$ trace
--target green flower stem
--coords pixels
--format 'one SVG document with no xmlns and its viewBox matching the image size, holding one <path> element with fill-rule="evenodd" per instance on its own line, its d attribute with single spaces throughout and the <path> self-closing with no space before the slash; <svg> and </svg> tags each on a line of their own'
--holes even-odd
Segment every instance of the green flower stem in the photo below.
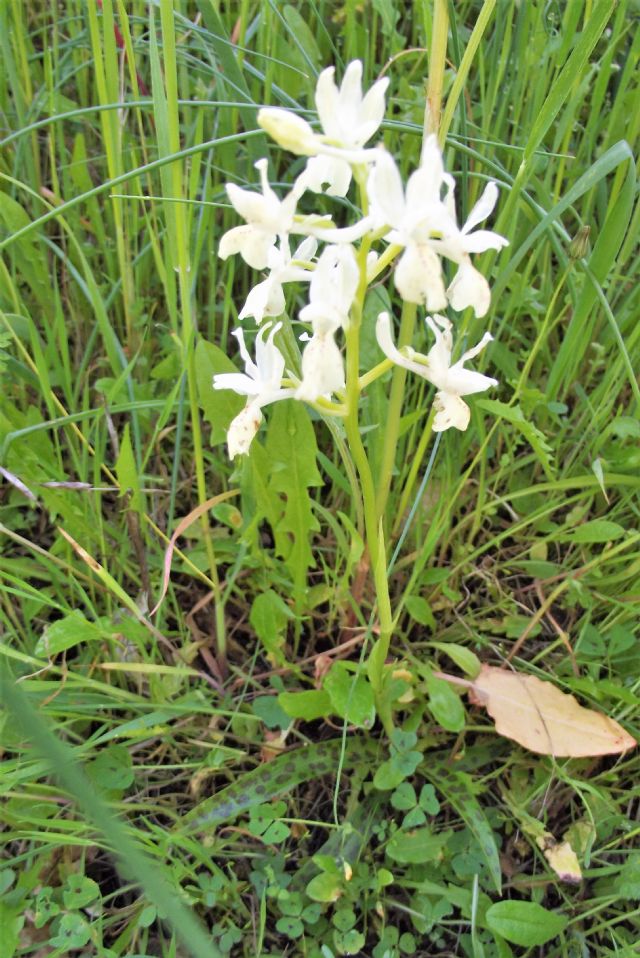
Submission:
<svg viewBox="0 0 640 958">
<path fill-rule="evenodd" d="M 378 712 L 383 720 L 387 734 L 391 731 L 390 720 L 385 720 L 385 709 L 381 699 L 385 661 L 390 643 L 393 625 L 385 559 L 384 540 L 381 525 L 377 525 L 375 503 L 375 490 L 369 462 L 360 434 L 357 413 L 358 409 L 359 385 L 355 377 L 355 389 L 349 390 L 349 380 L 347 384 L 350 412 L 345 421 L 345 428 L 350 451 L 357 469 L 362 491 L 366 539 L 373 573 L 378 608 L 379 624 L 379 636 L 376 646 L 376 667 L 368 671 L 377 701 Z M 347 334 L 347 363 L 354 354 L 357 361 L 358 343 L 358 328 L 351 327 Z"/>
<path fill-rule="evenodd" d="M 376 498 L 376 512 L 377 520 L 381 520 L 386 510 L 395 460 L 400 427 L 400 421 L 405 392 L 407 372 L 403 367 L 395 366 L 393 376 L 388 411 L 388 416 L 384 436 L 384 445 Z M 403 302 L 401 325 L 398 340 L 398 349 L 410 344 L 414 336 L 417 308 L 414 303 Z"/>
<path fill-rule="evenodd" d="M 377 601 L 379 624 L 379 637 L 374 648 L 375 660 L 369 667 L 369 674 L 376 698 L 377 709 L 388 735 L 392 730 L 391 716 L 382 698 L 384 667 L 390 643 L 393 625 L 386 569 L 386 558 L 382 528 L 377 519 L 375 487 L 369 461 L 360 433 L 358 414 L 361 387 L 359 376 L 359 341 L 364 301 L 367 289 L 367 256 L 371 242 L 365 237 L 358 252 L 358 264 L 360 272 L 360 281 L 351 311 L 349 325 L 345 333 L 346 345 L 346 400 L 347 414 L 344 420 L 345 430 L 350 451 L 358 473 L 362 495 L 366 539 L 374 580 Z"/>
<path fill-rule="evenodd" d="M 361 391 L 368 387 L 373 382 L 389 370 L 394 367 L 393 361 L 389 359 L 385 359 L 374 367 L 368 372 L 362 375 L 359 380 L 360 389 Z"/>
<path fill-rule="evenodd" d="M 402 246 L 396 244 L 390 246 L 379 256 L 370 272 L 367 274 L 367 281 L 369 285 L 382 273 L 383 273 L 403 249 Z"/>
</svg>

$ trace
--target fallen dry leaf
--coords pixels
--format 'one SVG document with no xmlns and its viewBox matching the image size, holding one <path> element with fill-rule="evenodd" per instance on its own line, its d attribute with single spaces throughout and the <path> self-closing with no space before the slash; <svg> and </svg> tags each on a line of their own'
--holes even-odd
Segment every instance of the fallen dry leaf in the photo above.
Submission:
<svg viewBox="0 0 640 958">
<path fill-rule="evenodd" d="M 549 865 L 562 881 L 578 885 L 582 879 L 582 873 L 576 853 L 567 839 L 557 843 L 551 834 L 546 833 L 535 840 L 542 851 Z"/>
<path fill-rule="evenodd" d="M 635 747 L 636 742 L 616 721 L 601 713 L 582 707 L 573 696 L 562 692 L 551 683 L 530 675 L 523 675 L 484 664 L 477 678 L 468 685 L 470 698 L 474 703 L 484 706 L 494 721 L 498 733 L 515 741 L 532 751 L 557 757 L 582 757 L 621 753 Z"/>
</svg>

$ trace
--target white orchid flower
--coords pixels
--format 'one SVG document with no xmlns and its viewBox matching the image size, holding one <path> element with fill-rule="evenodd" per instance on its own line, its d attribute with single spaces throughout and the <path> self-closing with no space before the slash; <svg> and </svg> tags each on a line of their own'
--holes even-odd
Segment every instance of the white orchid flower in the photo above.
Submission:
<svg viewBox="0 0 640 958">
<path fill-rule="evenodd" d="M 311 261 L 317 251 L 317 241 L 312 237 L 308 237 L 302 242 L 291 257 L 288 237 L 280 237 L 280 246 L 270 248 L 268 256 L 269 276 L 252 288 L 239 315 L 240 320 L 252 316 L 259 325 L 265 316 L 272 317 L 281 315 L 285 309 L 284 283 L 309 280 L 313 274 L 305 265 Z"/>
<path fill-rule="evenodd" d="M 302 379 L 295 393 L 297 399 L 313 402 L 322 397 L 326 397 L 345 388 L 344 360 L 335 339 L 335 331 L 331 324 L 324 327 L 317 323 L 317 328 L 312 337 L 307 337 L 308 341 L 302 356 Z"/>
<path fill-rule="evenodd" d="M 255 269 L 264 269 L 268 266 L 270 251 L 274 248 L 278 236 L 286 236 L 293 228 L 296 204 L 304 188 L 302 184 L 296 184 L 282 201 L 269 185 L 267 174 L 268 160 L 262 158 L 255 165 L 260 174 L 262 194 L 243 189 L 231 183 L 226 187 L 230 201 L 237 212 L 247 221 L 246 225 L 232 228 L 221 237 L 218 253 L 222 260 L 239 252 L 247 264 Z"/>
<path fill-rule="evenodd" d="M 376 328 L 377 340 L 384 354 L 396 364 L 416 373 L 433 384 L 437 390 L 434 400 L 435 415 L 433 428 L 437 433 L 452 427 L 465 431 L 470 421 L 470 409 L 461 397 L 483 391 L 497 384 L 497 380 L 480 373 L 464 368 L 464 363 L 478 355 L 493 338 L 490 333 L 485 333 L 477 345 L 463 354 L 455 363 L 451 363 L 453 347 L 451 331 L 453 324 L 444 316 L 426 317 L 426 323 L 435 335 L 436 342 L 426 356 L 406 346 L 402 352 L 394 344 L 391 332 L 391 320 L 388 313 L 384 312 L 378 316 Z"/>
<path fill-rule="evenodd" d="M 432 245 L 432 239 L 456 228 L 446 204 L 441 198 L 441 188 L 451 180 L 444 172 L 439 149 L 425 150 L 422 165 L 410 176 L 405 192 L 399 171 L 391 155 L 384 150 L 379 150 L 379 156 L 369 176 L 368 193 L 373 218 L 378 228 L 390 227 L 386 237 L 391 244 L 402 246 L 405 250 L 396 266 L 395 282 L 401 297 L 408 302 L 425 305 L 429 311 L 445 309 L 447 302 L 440 261 Z"/>
<path fill-rule="evenodd" d="M 313 334 L 309 339 L 302 356 L 302 379 L 295 396 L 309 402 L 345 388 L 344 360 L 334 337 L 339 327 L 347 327 L 349 312 L 355 296 L 359 280 L 359 272 L 354 251 L 351 246 L 330 245 L 326 247 L 319 258 L 310 283 L 310 303 L 301 310 L 300 317 L 303 321 L 311 323 Z"/>
<path fill-rule="evenodd" d="M 461 229 L 457 226 L 454 197 L 455 181 L 444 169 L 440 149 L 435 136 L 429 136 L 425 142 L 420 167 L 411 175 L 404 192 L 400 174 L 392 157 L 382 149 L 369 177 L 368 190 L 372 215 L 377 227 L 391 227 L 386 236 L 389 242 L 406 248 L 396 267 L 395 282 L 401 297 L 407 301 L 425 305 L 429 311 L 438 311 L 448 304 L 458 311 L 472 305 L 477 316 L 484 316 L 490 305 L 490 290 L 487 281 L 472 265 L 469 254 L 501 248 L 509 243 L 505 238 L 491 231 L 473 229 L 492 212 L 498 197 L 498 188 L 494 182 L 489 183 Z M 443 256 L 459 264 L 459 270 L 445 293 L 439 257 Z"/>
<path fill-rule="evenodd" d="M 316 106 L 323 133 L 317 134 L 306 120 L 282 108 L 264 108 L 258 112 L 258 123 L 281 146 L 297 155 L 311 156 L 305 172 L 307 188 L 320 193 L 326 185 L 328 195 L 345 196 L 352 177 L 351 164 L 371 162 L 375 152 L 362 149 L 380 126 L 385 112 L 385 93 L 389 82 L 387 78 L 379 79 L 363 97 L 362 90 L 362 62 L 356 59 L 348 65 L 339 89 L 334 80 L 334 67 L 326 68 L 318 78 L 315 95 Z"/>
<path fill-rule="evenodd" d="M 310 322 L 316 332 L 316 324 L 322 324 L 323 328 L 328 324 L 335 330 L 348 324 L 348 315 L 355 296 L 359 280 L 359 271 L 354 250 L 351 245 L 330 245 L 325 248 L 320 256 L 310 281 L 309 304 L 300 311 L 300 318 L 305 322 Z"/>
<path fill-rule="evenodd" d="M 434 241 L 433 245 L 437 252 L 458 264 L 459 268 L 447 291 L 447 297 L 452 308 L 458 312 L 472 305 L 476 316 L 481 317 L 488 311 L 490 303 L 490 289 L 487 281 L 477 269 L 472 265 L 469 254 L 483 252 L 489 249 L 498 250 L 510 244 L 506 238 L 492 231 L 486 230 L 474 230 L 475 226 L 486 219 L 494 209 L 499 193 L 496 182 L 490 181 L 460 230 L 457 226 L 454 213 L 453 229 L 443 232 L 442 238 Z"/>
<path fill-rule="evenodd" d="M 294 388 L 282 388 L 282 378 L 285 366 L 285 360 L 273 339 L 283 324 L 279 323 L 272 327 L 266 339 L 267 326 L 258 332 L 255 343 L 256 362 L 254 363 L 246 347 L 242 328 L 232 331 L 239 343 L 240 353 L 245 365 L 245 373 L 228 373 L 218 374 L 213 377 L 213 389 L 229 389 L 239 394 L 250 397 L 246 405 L 230 424 L 227 434 L 228 453 L 231 459 L 238 455 L 247 453 L 262 421 L 262 407 L 277 400 L 287 398 L 294 394 Z"/>
</svg>

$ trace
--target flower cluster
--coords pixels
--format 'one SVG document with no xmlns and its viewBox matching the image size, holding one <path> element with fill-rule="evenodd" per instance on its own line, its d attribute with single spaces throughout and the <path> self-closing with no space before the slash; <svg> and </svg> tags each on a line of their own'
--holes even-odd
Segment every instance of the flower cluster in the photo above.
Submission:
<svg viewBox="0 0 640 958">
<path fill-rule="evenodd" d="M 402 300 L 427 308 L 426 324 L 436 340 L 427 355 L 394 345 L 390 314 L 381 313 L 376 324 L 377 341 L 388 360 L 420 375 L 436 387 L 434 430 L 467 428 L 471 412 L 462 397 L 496 386 L 496 380 L 463 367 L 491 341 L 489 333 L 454 362 L 453 323 L 440 313 L 448 307 L 457 312 L 472 307 L 477 317 L 485 316 L 490 304 L 489 284 L 471 262 L 471 254 L 503 247 L 508 242 L 495 232 L 475 228 L 490 215 L 498 198 L 498 186 L 490 181 L 463 226 L 457 225 L 454 178 L 445 171 L 436 136 L 426 138 L 419 166 L 409 177 L 405 187 L 393 156 L 382 146 L 366 146 L 383 121 L 387 79 L 380 79 L 362 96 L 362 64 L 357 60 L 348 65 L 339 89 L 331 66 L 319 75 L 315 98 L 320 130 L 295 113 L 277 107 L 259 110 L 258 123 L 281 147 L 308 160 L 283 200 L 269 185 L 266 158 L 256 163 L 262 186 L 259 194 L 228 183 L 226 192 L 233 207 L 246 222 L 223 234 L 218 253 L 224 259 L 238 252 L 250 267 L 268 273 L 250 292 L 238 318 L 252 317 L 257 323 L 285 314 L 284 283 L 309 282 L 308 302 L 299 312 L 299 320 L 310 328 L 302 336 L 301 376 L 285 368 L 285 360 L 274 340 L 283 323 L 262 327 L 257 334 L 255 364 L 246 350 L 242 330 L 236 332 L 246 373 L 215 375 L 214 389 L 230 389 L 248 397 L 246 406 L 232 422 L 227 436 L 230 457 L 247 452 L 262 420 L 262 406 L 288 396 L 313 404 L 344 395 L 345 367 L 339 333 L 348 329 L 354 300 L 392 262 L 395 287 Z M 339 228 L 330 217 L 297 213 L 298 202 L 306 191 L 344 198 L 354 178 L 358 184 L 365 213 L 351 226 Z M 457 268 L 447 287 L 442 260 L 450 260 Z M 291 253 L 293 234 L 303 238 Z M 379 253 L 371 247 L 384 243 Z"/>
</svg>

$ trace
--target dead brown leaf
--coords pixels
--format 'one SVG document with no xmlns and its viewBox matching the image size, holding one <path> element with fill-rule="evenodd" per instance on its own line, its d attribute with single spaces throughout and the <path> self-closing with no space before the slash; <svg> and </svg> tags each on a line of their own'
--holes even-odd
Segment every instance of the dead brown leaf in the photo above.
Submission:
<svg viewBox="0 0 640 958">
<path fill-rule="evenodd" d="M 475 703 L 484 706 L 494 721 L 498 733 L 517 742 L 528 750 L 557 757 L 583 757 L 622 753 L 634 747 L 637 743 L 616 721 L 601 713 L 581 706 L 572 695 L 564 693 L 551 683 L 530 675 L 525 675 L 484 664 L 477 678 L 469 684 L 469 697 Z"/>
</svg>

